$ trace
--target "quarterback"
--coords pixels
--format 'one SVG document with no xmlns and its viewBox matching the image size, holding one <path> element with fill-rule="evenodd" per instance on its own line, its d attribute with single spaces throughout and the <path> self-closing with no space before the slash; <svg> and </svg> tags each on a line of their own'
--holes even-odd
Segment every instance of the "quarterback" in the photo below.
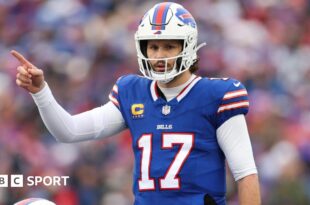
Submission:
<svg viewBox="0 0 310 205">
<path fill-rule="evenodd" d="M 41 116 L 47 128 L 58 141 L 68 143 L 102 138 L 113 135 L 125 129 L 129 129 L 132 137 L 132 146 L 135 158 L 133 177 L 133 190 L 135 198 L 134 205 L 204 205 L 211 204 L 226 205 L 225 163 L 226 159 L 237 184 L 240 205 L 257 205 L 261 203 L 258 178 L 245 118 L 249 108 L 248 94 L 244 86 L 237 80 L 228 78 L 216 79 L 195 75 L 198 59 L 197 52 L 204 44 L 197 45 L 197 25 L 191 14 L 181 5 L 169 2 L 163 2 L 155 5 L 144 15 L 135 34 L 135 38 L 139 68 L 143 76 L 129 75 L 120 77 L 113 87 L 109 96 L 110 101 L 100 107 L 75 115 L 71 115 L 58 104 L 45 80 L 43 71 L 35 66 L 16 51 L 11 52 L 21 64 L 17 69 L 16 84 L 30 92 L 39 110 Z"/>
</svg>

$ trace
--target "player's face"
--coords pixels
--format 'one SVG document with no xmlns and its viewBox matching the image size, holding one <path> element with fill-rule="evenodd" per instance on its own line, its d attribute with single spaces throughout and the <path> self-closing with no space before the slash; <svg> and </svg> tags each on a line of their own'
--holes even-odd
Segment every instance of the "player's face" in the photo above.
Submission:
<svg viewBox="0 0 310 205">
<path fill-rule="evenodd" d="M 180 41 L 176 40 L 149 40 L 147 44 L 147 57 L 151 59 L 157 59 L 159 60 L 150 60 L 150 63 L 153 69 L 157 72 L 164 72 L 166 64 L 165 60 L 161 60 L 159 59 L 165 58 L 175 57 L 175 56 L 179 55 L 182 50 L 182 45 Z M 167 70 L 171 70 L 173 67 L 176 60 L 177 59 L 169 59 L 167 62 Z"/>
</svg>

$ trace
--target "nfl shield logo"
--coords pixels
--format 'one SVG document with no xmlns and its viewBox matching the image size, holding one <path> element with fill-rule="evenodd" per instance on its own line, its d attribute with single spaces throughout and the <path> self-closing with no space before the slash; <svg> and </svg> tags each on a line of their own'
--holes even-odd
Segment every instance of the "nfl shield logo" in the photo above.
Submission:
<svg viewBox="0 0 310 205">
<path fill-rule="evenodd" d="M 171 108 L 170 106 L 166 105 L 162 107 L 162 114 L 166 115 L 170 114 Z"/>
</svg>

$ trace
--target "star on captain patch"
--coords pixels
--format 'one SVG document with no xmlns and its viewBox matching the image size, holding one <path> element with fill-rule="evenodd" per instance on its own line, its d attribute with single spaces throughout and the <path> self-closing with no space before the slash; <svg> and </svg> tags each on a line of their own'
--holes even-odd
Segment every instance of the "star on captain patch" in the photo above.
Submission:
<svg viewBox="0 0 310 205">
<path fill-rule="evenodd" d="M 168 105 L 166 105 L 162 107 L 162 113 L 163 115 L 167 115 L 170 114 L 171 110 L 171 107 Z"/>
</svg>

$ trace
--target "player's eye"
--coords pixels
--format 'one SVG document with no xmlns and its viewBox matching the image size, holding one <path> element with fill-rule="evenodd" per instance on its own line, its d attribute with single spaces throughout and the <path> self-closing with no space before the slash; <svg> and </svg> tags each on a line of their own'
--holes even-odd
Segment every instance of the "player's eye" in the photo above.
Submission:
<svg viewBox="0 0 310 205">
<path fill-rule="evenodd" d="M 158 49 L 158 46 L 153 44 L 150 44 L 148 47 L 148 49 L 153 50 L 154 50 L 154 51 Z"/>
<path fill-rule="evenodd" d="M 176 46 L 172 44 L 168 44 L 164 47 L 168 50 L 171 50 L 176 48 Z"/>
</svg>

